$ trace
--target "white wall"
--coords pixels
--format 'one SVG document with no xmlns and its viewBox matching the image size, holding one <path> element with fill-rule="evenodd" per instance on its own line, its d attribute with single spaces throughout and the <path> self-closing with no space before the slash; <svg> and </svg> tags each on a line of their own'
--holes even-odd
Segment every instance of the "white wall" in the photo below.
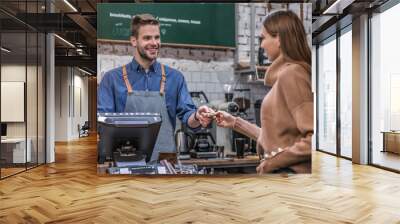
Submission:
<svg viewBox="0 0 400 224">
<path fill-rule="evenodd" d="M 28 66 L 28 68 L 25 67 L 25 65 L 11 64 L 8 65 L 2 65 L 1 68 L 1 80 L 4 81 L 18 81 L 27 83 L 26 82 L 25 77 L 26 73 L 26 69 L 28 69 L 28 72 L 34 68 L 32 66 Z M 7 136 L 10 137 L 25 137 L 25 122 L 7 122 Z M 34 95 L 28 93 L 28 97 Z M 1 110 L 7 110 L 7 108 L 1 108 Z"/>
<path fill-rule="evenodd" d="M 83 125 L 88 119 L 88 78 L 82 75 L 85 75 L 75 68 L 69 67 L 56 67 L 55 86 L 55 126 L 55 141 L 67 141 L 79 138 L 78 137 L 78 124 Z M 82 111 L 80 114 L 80 105 Z"/>
<path fill-rule="evenodd" d="M 4 81 L 19 81 L 26 82 L 25 77 L 26 71 L 25 64 L 24 66 L 16 64 L 12 65 L 2 65 L 1 68 L 1 80 Z M 25 137 L 25 123 L 23 122 L 9 122 L 11 123 L 7 123 L 7 137 Z M 1 108 L 1 110 L 5 110 L 8 108 Z"/>
<path fill-rule="evenodd" d="M 68 105 L 69 107 L 68 100 L 69 100 L 68 91 L 69 82 L 68 69 L 67 67 L 56 67 L 55 70 L 55 126 L 56 124 L 55 131 L 55 141 L 65 141 L 69 138 L 67 136 L 68 131 L 67 129 L 68 127 L 67 123 L 69 114 L 68 113 Z"/>
<path fill-rule="evenodd" d="M 78 127 L 77 129 L 78 123 L 81 127 L 83 125 L 85 121 L 88 121 L 88 79 L 86 76 L 84 77 L 80 75 L 84 74 L 75 69 L 74 81 L 73 85 L 74 85 L 73 97 L 74 101 L 73 105 L 74 105 L 72 116 L 73 118 L 71 121 L 71 128 L 72 126 L 71 134 L 72 138 L 77 138 L 79 134 L 78 131 Z M 78 72 L 78 74 L 75 73 Z"/>
<path fill-rule="evenodd" d="M 26 71 L 25 70 L 25 65 L 21 65 L 15 64 L 14 65 L 10 64 L 8 65 L 2 65 L 1 68 L 1 77 L 2 81 L 20 81 L 24 82 L 26 81 L 25 78 Z M 29 70 L 29 65 L 28 68 Z"/>
<path fill-rule="evenodd" d="M 32 161 L 36 163 L 37 153 L 39 153 L 39 164 L 44 162 L 44 139 L 44 117 L 43 113 L 44 105 L 44 101 L 43 76 L 41 67 L 17 64 L 3 64 L 1 67 L 1 81 L 14 81 L 25 82 L 26 88 L 26 108 L 25 106 L 21 109 L 26 111 L 27 118 L 25 122 L 7 122 L 7 137 L 12 138 L 24 138 L 25 134 L 31 141 L 31 149 Z M 10 108 L 1 108 L 1 110 L 10 110 Z M 27 82 L 25 79 L 27 76 Z"/>
</svg>

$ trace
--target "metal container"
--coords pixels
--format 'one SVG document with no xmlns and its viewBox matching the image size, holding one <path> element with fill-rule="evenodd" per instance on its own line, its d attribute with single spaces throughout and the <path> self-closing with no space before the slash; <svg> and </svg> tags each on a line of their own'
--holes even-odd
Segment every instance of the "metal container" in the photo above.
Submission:
<svg viewBox="0 0 400 224">
<path fill-rule="evenodd" d="M 178 130 L 175 135 L 176 144 L 178 153 L 184 153 L 182 154 L 189 153 L 188 141 L 187 137 L 189 136 L 182 130 Z"/>
</svg>

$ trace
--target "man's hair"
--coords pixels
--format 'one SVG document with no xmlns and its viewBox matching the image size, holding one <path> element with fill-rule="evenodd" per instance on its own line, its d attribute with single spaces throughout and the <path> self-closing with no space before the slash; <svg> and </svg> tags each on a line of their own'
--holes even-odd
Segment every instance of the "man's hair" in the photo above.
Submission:
<svg viewBox="0 0 400 224">
<path fill-rule="evenodd" d="M 131 26 L 131 36 L 139 37 L 138 36 L 138 32 L 140 27 L 146 25 L 158 25 L 159 27 L 159 22 L 153 15 L 149 14 L 137 14 L 139 15 L 135 15 L 132 19 Z"/>
</svg>

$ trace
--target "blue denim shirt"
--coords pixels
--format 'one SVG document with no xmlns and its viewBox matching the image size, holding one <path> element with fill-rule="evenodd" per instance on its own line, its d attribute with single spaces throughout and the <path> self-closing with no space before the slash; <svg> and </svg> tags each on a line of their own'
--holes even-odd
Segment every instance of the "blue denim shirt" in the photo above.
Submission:
<svg viewBox="0 0 400 224">
<path fill-rule="evenodd" d="M 176 125 L 176 116 L 185 124 L 188 124 L 188 117 L 197 110 L 188 91 L 184 77 L 181 72 L 165 65 L 166 80 L 165 89 L 165 96 L 168 113 L 173 127 L 174 129 Z M 97 109 L 99 113 L 108 112 L 124 112 L 127 96 L 127 89 L 122 76 L 122 67 L 119 67 L 106 72 L 98 89 Z M 156 61 L 150 67 L 148 73 L 146 73 L 142 66 L 133 59 L 130 63 L 126 65 L 129 80 L 132 86 L 133 91 L 142 91 L 146 90 L 151 91 L 160 91 L 161 71 L 161 64 Z"/>
</svg>

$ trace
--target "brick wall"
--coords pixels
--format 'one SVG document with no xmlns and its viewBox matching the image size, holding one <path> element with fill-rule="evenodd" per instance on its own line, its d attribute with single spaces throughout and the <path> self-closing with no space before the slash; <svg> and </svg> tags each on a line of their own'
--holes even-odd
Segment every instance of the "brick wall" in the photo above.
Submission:
<svg viewBox="0 0 400 224">
<path fill-rule="evenodd" d="M 250 18 L 251 4 L 255 5 L 256 16 L 255 21 L 255 39 L 254 48 L 256 53 L 259 46 L 259 38 L 262 28 L 262 23 L 266 15 L 267 15 L 271 12 L 279 10 L 290 10 L 294 12 L 302 19 L 308 39 L 308 42 L 311 49 L 312 33 L 312 3 L 295 4 L 291 4 L 283 3 L 285 4 L 271 3 L 239 3 L 238 6 L 239 15 L 238 18 L 238 29 L 237 33 L 238 37 L 238 54 L 240 62 L 250 62 Z"/>
<path fill-rule="evenodd" d="M 160 57 L 158 61 L 176 69 L 182 72 L 185 78 L 189 91 L 204 91 L 210 101 L 224 101 L 224 84 L 231 84 L 232 88 L 250 88 L 251 92 L 242 95 L 251 98 L 252 103 L 257 99 L 261 99 L 265 96 L 267 87 L 260 84 L 247 84 L 247 77 L 234 75 L 234 56 L 232 51 L 218 51 L 199 49 L 178 49 L 165 47 L 160 53 Z M 127 54 L 132 47 L 112 44 L 98 44 L 98 83 L 106 71 L 130 62 L 133 58 Z M 253 110 L 249 112 L 252 114 Z"/>
</svg>

